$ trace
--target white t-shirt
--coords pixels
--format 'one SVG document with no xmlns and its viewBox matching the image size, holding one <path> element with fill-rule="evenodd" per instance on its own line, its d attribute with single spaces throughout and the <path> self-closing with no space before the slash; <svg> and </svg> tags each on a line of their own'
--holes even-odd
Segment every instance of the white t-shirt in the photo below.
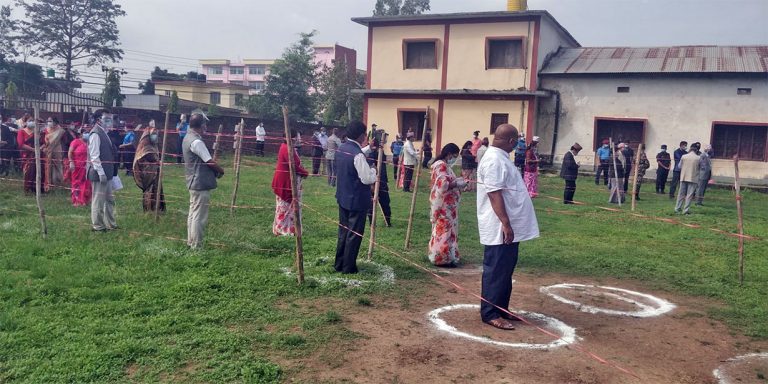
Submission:
<svg viewBox="0 0 768 384">
<path fill-rule="evenodd" d="M 265 128 L 262 126 L 257 126 L 256 131 L 256 141 L 265 141 L 266 135 Z"/>
<path fill-rule="evenodd" d="M 496 147 L 490 146 L 487 150 L 478 166 L 477 175 L 477 211 L 480 242 L 484 245 L 503 245 L 502 223 L 492 208 L 488 193 L 501 190 L 506 210 L 514 235 L 514 242 L 521 242 L 539 237 L 539 229 L 532 202 L 522 178 L 517 168 L 506 152 Z"/>
<path fill-rule="evenodd" d="M 208 162 L 212 158 L 204 142 L 200 139 L 196 139 L 190 144 L 190 148 L 191 152 L 200 157 L 203 162 Z"/>
</svg>

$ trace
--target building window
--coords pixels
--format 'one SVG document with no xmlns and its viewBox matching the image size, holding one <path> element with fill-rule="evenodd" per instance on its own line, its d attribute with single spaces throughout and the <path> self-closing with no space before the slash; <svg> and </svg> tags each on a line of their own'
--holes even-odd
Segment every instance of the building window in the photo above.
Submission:
<svg viewBox="0 0 768 384">
<path fill-rule="evenodd" d="M 244 82 L 242 81 L 230 81 L 230 84 L 237 85 L 242 85 L 240 86 L 244 85 Z"/>
<path fill-rule="evenodd" d="M 420 141 L 422 137 L 423 129 L 425 121 L 425 110 L 417 111 L 408 111 L 398 110 L 399 130 L 401 137 L 405 138 L 410 129 L 415 135 L 415 141 Z"/>
<path fill-rule="evenodd" d="M 486 69 L 509 68 L 524 68 L 523 42 L 522 38 L 488 38 L 486 42 Z"/>
<path fill-rule="evenodd" d="M 437 40 L 423 41 L 410 41 L 406 40 L 403 42 L 404 60 L 404 69 L 437 69 L 437 52 L 436 48 L 437 44 Z"/>
<path fill-rule="evenodd" d="M 766 161 L 766 148 L 768 145 L 768 124 L 756 125 L 743 125 L 739 124 L 717 123 L 713 125 L 712 143 L 715 158 L 726 159 L 732 159 L 737 153 L 741 160 L 762 161 Z"/>
<path fill-rule="evenodd" d="M 251 65 L 253 66 L 249 66 L 249 74 L 252 75 L 261 75 L 265 74 L 266 70 L 266 65 Z"/>
<path fill-rule="evenodd" d="M 593 144 L 593 151 L 595 151 L 601 146 L 604 139 L 611 139 L 615 145 L 621 142 L 630 142 L 630 147 L 637 151 L 638 144 L 644 142 L 644 137 L 646 122 L 644 119 L 630 119 L 608 118 L 595 118 L 595 132 Z"/>
<path fill-rule="evenodd" d="M 752 89 L 750 88 L 737 88 L 737 95 L 751 95 L 752 91 Z"/>
<path fill-rule="evenodd" d="M 494 113 L 491 115 L 490 126 L 490 131 L 489 131 L 491 135 L 495 134 L 497 127 L 503 124 L 507 124 L 509 121 L 509 113 Z"/>
<path fill-rule="evenodd" d="M 259 90 L 259 91 L 264 89 L 265 85 L 266 84 L 262 81 L 257 81 L 253 82 L 250 82 L 250 85 L 252 89 Z"/>
<path fill-rule="evenodd" d="M 230 75 L 243 75 L 244 71 L 244 68 L 242 67 L 230 67 L 229 72 L 230 70 Z"/>
<path fill-rule="evenodd" d="M 626 86 L 621 86 L 623 87 L 617 87 L 617 93 L 629 93 L 630 91 L 630 87 Z"/>
<path fill-rule="evenodd" d="M 223 70 L 221 66 L 214 66 L 208 68 L 208 75 L 221 75 L 223 74 Z"/>
<path fill-rule="evenodd" d="M 165 90 L 165 92 L 164 90 L 165 96 L 170 97 L 171 97 L 172 93 L 173 92 L 169 90 Z"/>
<path fill-rule="evenodd" d="M 221 93 L 219 92 L 211 92 L 210 95 L 210 104 L 217 105 L 219 105 L 221 102 Z"/>
</svg>

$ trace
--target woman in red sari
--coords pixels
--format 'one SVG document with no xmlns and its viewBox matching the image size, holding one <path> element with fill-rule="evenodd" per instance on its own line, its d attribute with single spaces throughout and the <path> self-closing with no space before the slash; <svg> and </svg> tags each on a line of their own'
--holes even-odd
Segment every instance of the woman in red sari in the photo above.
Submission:
<svg viewBox="0 0 768 384">
<path fill-rule="evenodd" d="M 272 183 L 272 189 L 276 196 L 276 203 L 275 216 L 272 229 L 274 235 L 278 236 L 295 235 L 296 229 L 295 225 L 294 204 L 298 204 L 298 213 L 301 214 L 302 185 L 302 180 L 308 176 L 308 172 L 302 167 L 299 155 L 295 149 L 292 157 L 296 174 L 299 178 L 296 183 L 297 185 L 297 196 L 293 197 L 290 179 L 289 158 L 287 143 L 282 143 L 279 149 L 276 167 Z M 297 137 L 296 132 L 292 131 L 291 133 L 293 137 Z"/>
<path fill-rule="evenodd" d="M 23 126 L 17 133 L 17 144 L 20 151 L 24 181 L 24 192 L 31 193 L 36 193 L 36 171 L 34 131 L 36 124 L 33 120 L 29 120 Z M 41 136 L 39 140 L 41 148 L 45 138 Z M 44 176 L 41 180 L 41 185 L 45 185 Z M 41 167 L 43 166 L 41 159 Z"/>
<path fill-rule="evenodd" d="M 71 183 L 71 198 L 74 206 L 87 206 L 90 202 L 92 193 L 91 184 L 87 179 L 86 174 L 86 166 L 88 159 L 88 146 L 87 141 L 90 133 L 86 132 L 84 134 L 76 133 L 76 139 L 71 142 L 68 151 L 68 167 L 67 176 Z"/>
</svg>

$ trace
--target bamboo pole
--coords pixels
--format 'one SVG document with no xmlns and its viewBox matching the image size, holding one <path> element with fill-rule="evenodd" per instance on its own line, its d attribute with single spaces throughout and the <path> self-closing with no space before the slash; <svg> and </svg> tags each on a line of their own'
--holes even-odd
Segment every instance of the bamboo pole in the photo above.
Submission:
<svg viewBox="0 0 768 384">
<path fill-rule="evenodd" d="M 293 137 L 291 137 L 289 123 L 288 108 L 284 105 L 282 109 L 284 121 L 285 135 L 288 152 L 288 158 L 289 172 L 292 196 L 292 203 L 294 210 L 295 240 L 296 246 L 296 256 L 295 263 L 299 284 L 304 284 L 304 269 L 303 254 L 302 231 L 301 204 L 298 199 L 298 190 L 297 186 L 294 159 Z"/>
<path fill-rule="evenodd" d="M 164 128 L 163 137 L 163 143 L 161 149 L 159 169 L 158 175 L 157 194 L 155 204 L 155 222 L 159 221 L 160 204 L 161 200 L 160 195 L 160 191 L 162 191 L 162 183 L 164 171 L 164 157 L 166 153 L 167 133 L 169 129 L 170 117 L 170 110 L 167 109 L 166 112 Z"/>
<path fill-rule="evenodd" d="M 622 205 L 622 193 L 621 186 L 623 186 L 623 179 L 619 181 L 618 175 L 618 171 L 617 166 L 615 149 L 613 143 L 612 138 L 613 137 L 609 138 L 610 147 L 612 151 L 612 159 L 614 167 L 614 175 L 618 184 L 617 189 L 618 194 L 617 199 L 619 207 L 623 206 Z"/>
<path fill-rule="evenodd" d="M 738 154 L 734 158 L 735 175 L 734 184 L 738 218 L 738 223 L 739 241 L 738 245 L 739 265 L 739 284 L 742 285 L 744 278 L 744 241 L 743 218 L 743 214 L 742 199 L 740 191 L 740 180 L 738 163 L 739 161 Z"/>
<path fill-rule="evenodd" d="M 41 167 L 40 127 L 38 123 L 39 117 L 39 110 L 36 106 L 34 109 L 34 119 L 35 123 L 34 136 L 35 167 L 36 171 L 36 202 L 38 209 L 41 226 L 41 231 L 44 239 L 47 237 L 47 226 L 44 207 L 43 207 L 41 195 L 42 191 L 41 179 L 42 177 Z"/>
<path fill-rule="evenodd" d="M 367 261 L 371 261 L 375 243 L 377 212 L 376 206 L 378 205 L 381 181 L 382 167 L 383 163 L 384 145 L 386 144 L 388 135 L 385 131 L 382 135 L 378 150 L 377 165 L 377 177 L 374 189 L 371 225 Z"/>
<path fill-rule="evenodd" d="M 418 161 L 415 166 L 415 180 L 413 181 L 414 185 L 412 191 L 411 203 L 409 211 L 409 215 L 404 247 L 407 251 L 410 247 L 411 234 L 413 225 L 413 220 L 418 190 L 419 180 L 422 166 L 421 165 L 423 158 L 423 147 L 426 136 L 426 132 L 428 124 L 429 118 L 430 107 L 427 107 L 425 114 L 425 118 L 422 131 L 422 150 L 419 151 Z"/>
<path fill-rule="evenodd" d="M 240 128 L 240 124 L 235 126 L 234 145 L 234 151 L 233 172 L 236 172 L 240 160 L 239 155 L 240 157 L 239 147 L 240 149 L 240 142 L 242 135 Z"/>
<path fill-rule="evenodd" d="M 244 124 L 244 119 L 241 119 L 241 121 L 236 127 L 236 131 L 240 133 L 237 138 L 235 145 L 236 146 L 235 153 L 235 161 L 234 168 L 235 172 L 233 192 L 232 194 L 230 210 L 230 215 L 234 214 L 235 205 L 239 188 L 241 163 L 242 135 Z"/>
<path fill-rule="evenodd" d="M 639 164 L 641 153 L 644 149 L 644 145 L 639 143 L 638 149 L 635 160 L 633 177 L 632 192 L 631 211 L 635 211 L 636 205 L 636 197 L 638 193 L 637 186 L 639 168 Z"/>
<path fill-rule="evenodd" d="M 219 155 L 220 151 L 220 141 L 223 128 L 223 124 L 219 124 L 218 130 L 214 144 L 213 148 L 214 150 L 213 156 L 214 162 L 217 162 L 218 160 Z"/>
</svg>

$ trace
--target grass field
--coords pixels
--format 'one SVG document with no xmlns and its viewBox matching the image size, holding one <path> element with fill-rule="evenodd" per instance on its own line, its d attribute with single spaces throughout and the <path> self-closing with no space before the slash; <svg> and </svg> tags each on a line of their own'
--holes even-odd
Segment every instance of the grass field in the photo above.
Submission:
<svg viewBox="0 0 768 384">
<path fill-rule="evenodd" d="M 117 193 L 119 230 L 99 235 L 89 231 L 89 209 L 70 206 L 68 191 L 58 191 L 44 197 L 49 229 L 48 239 L 41 238 L 34 198 L 23 195 L 18 181 L 0 180 L 0 382 L 248 382 L 263 383 L 280 382 L 284 368 L 275 361 L 311 354 L 326 343 L 352 343 L 361 336 L 344 328 L 344 314 L 312 303 L 330 298 L 367 306 L 379 296 L 400 299 L 404 304 L 432 279 L 388 252 L 376 251 L 376 260 L 395 269 L 396 285 L 376 283 L 376 271 L 364 264 L 360 278 L 372 282 L 355 288 L 333 280 L 321 285 L 316 278 L 334 277 L 330 263 L 335 247 L 337 209 L 332 191 L 322 178 L 311 178 L 305 183 L 304 240 L 308 284 L 300 286 L 282 271 L 293 266 L 293 238 L 276 238 L 270 233 L 275 199 L 270 189 L 273 166 L 249 158 L 244 162 L 238 207 L 231 216 L 228 208 L 232 187 L 231 164 L 214 195 L 204 251 L 189 252 L 181 239 L 186 237 L 187 196 L 180 167 L 169 167 L 166 189 L 168 210 L 158 223 L 142 212 L 140 191 L 124 176 L 125 189 Z M 640 280 L 653 289 L 712 298 L 719 303 L 708 310 L 713 318 L 724 320 L 734 332 L 768 340 L 768 195 L 747 191 L 744 195 L 746 233 L 760 239 L 746 242 L 746 277 L 743 287 L 737 281 L 737 239 L 708 228 L 736 232 L 736 214 L 732 191 L 712 189 L 703 208 L 695 207 L 691 216 L 675 216 L 670 199 L 647 192 L 654 186 L 646 182 L 638 212 L 645 217 L 632 216 L 627 205 L 619 212 L 605 211 L 608 192 L 588 178 L 581 178 L 575 199 L 588 204 L 567 207 L 561 204 L 562 182 L 558 177 L 541 177 L 542 196 L 535 200 L 542 238 L 522 245 L 519 267 L 528 272 L 558 272 L 582 276 L 608 276 Z M 481 263 L 482 250 L 477 237 L 474 193 L 466 193 L 461 206 L 460 246 L 465 263 Z M 401 255 L 426 266 L 425 250 L 430 231 L 426 187 L 428 178 L 424 177 L 414 225 L 413 249 Z M 394 249 L 401 250 L 410 196 L 396 190 L 393 194 L 394 228 L 380 228 L 378 241 Z M 674 219 L 703 226 L 692 228 L 660 221 L 656 218 Z"/>
</svg>

